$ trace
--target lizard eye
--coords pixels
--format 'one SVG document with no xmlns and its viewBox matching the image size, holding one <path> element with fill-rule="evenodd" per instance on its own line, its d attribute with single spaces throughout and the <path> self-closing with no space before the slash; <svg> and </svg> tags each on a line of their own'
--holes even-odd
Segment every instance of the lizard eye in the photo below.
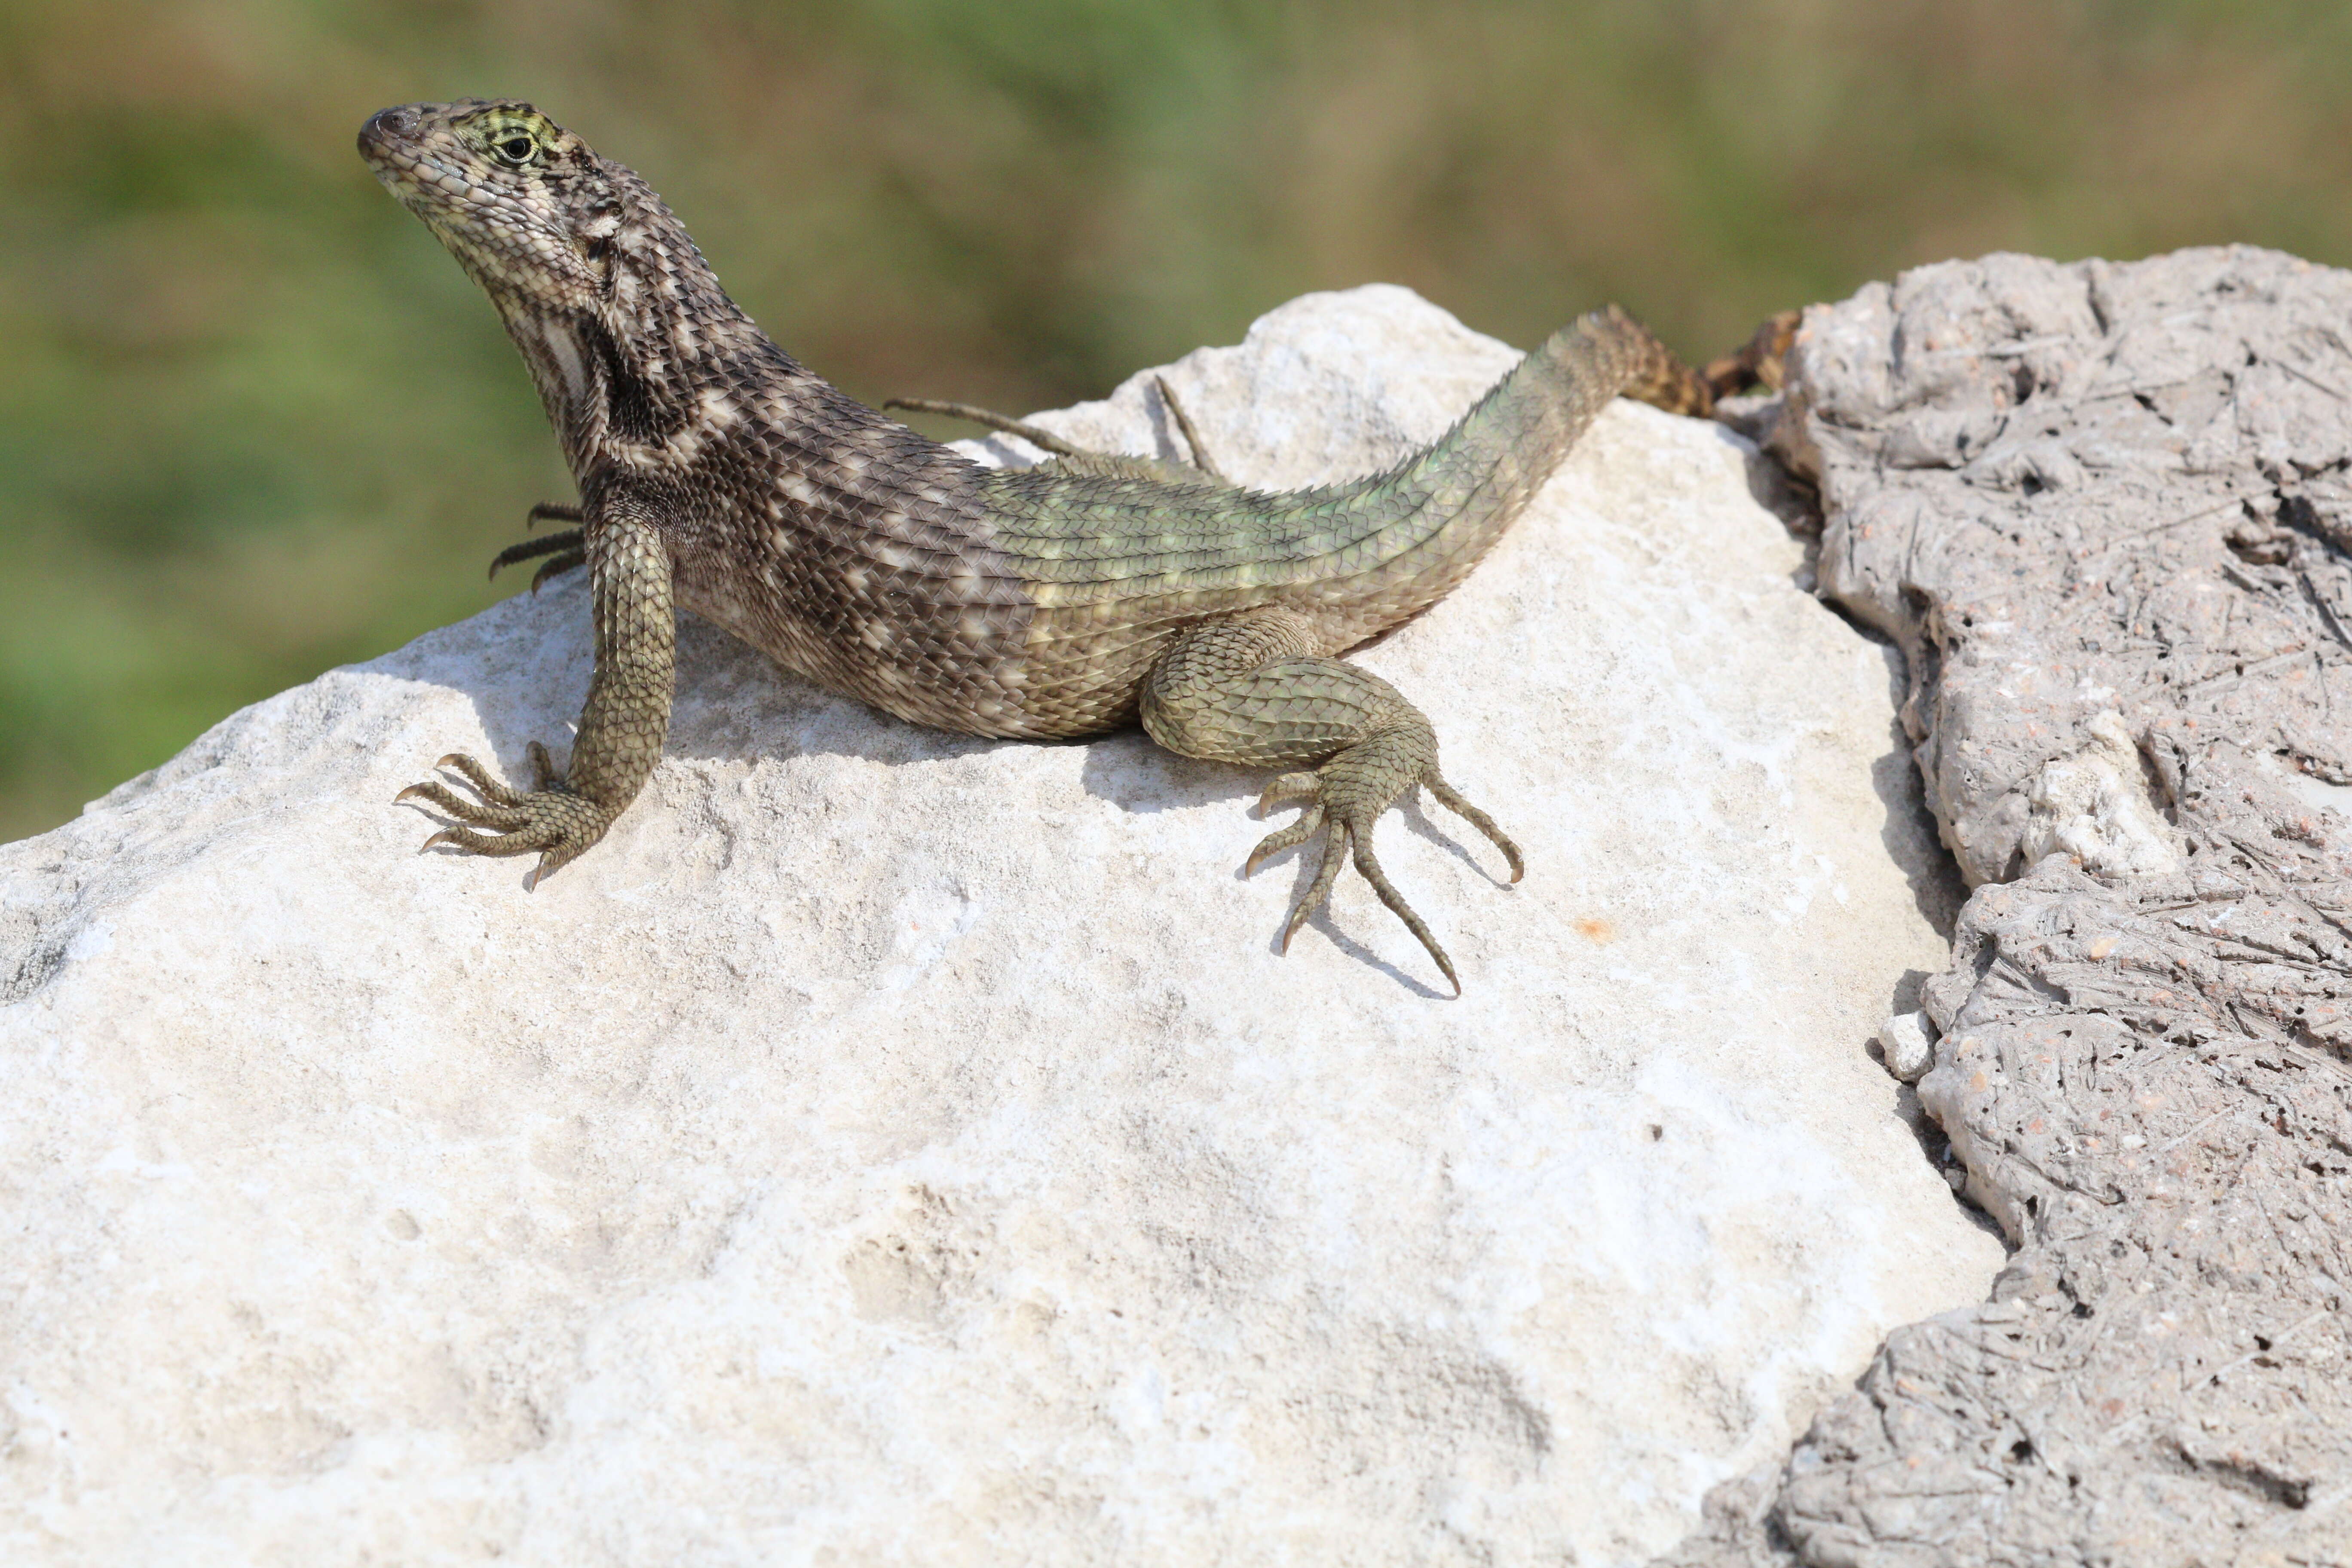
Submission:
<svg viewBox="0 0 2352 1568">
<path fill-rule="evenodd" d="M 493 143 L 493 150 L 503 162 L 520 168 L 532 161 L 539 150 L 537 141 L 526 132 L 513 132 L 503 136 Z"/>
</svg>

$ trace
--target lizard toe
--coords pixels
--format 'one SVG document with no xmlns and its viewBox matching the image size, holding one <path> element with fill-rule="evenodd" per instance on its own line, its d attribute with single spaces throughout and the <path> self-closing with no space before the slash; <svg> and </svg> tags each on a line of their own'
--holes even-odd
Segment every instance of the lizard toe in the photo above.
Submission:
<svg viewBox="0 0 2352 1568">
<path fill-rule="evenodd" d="M 1252 876 L 1266 859 L 1313 837 L 1323 827 L 1327 815 L 1326 810 L 1319 803 L 1310 805 L 1296 822 L 1265 837 L 1254 849 L 1244 864 L 1244 877 Z"/>
<path fill-rule="evenodd" d="M 1264 803 L 1303 797 L 1309 804 L 1296 822 L 1265 837 L 1244 867 L 1246 875 L 1274 854 L 1320 836 L 1324 853 L 1312 882 L 1287 916 L 1279 946 L 1285 952 L 1292 937 L 1327 902 L 1341 866 L 1350 864 L 1424 949 L 1459 996 L 1462 987 L 1455 967 L 1431 929 L 1391 883 L 1371 845 L 1378 817 L 1416 784 L 1426 784 L 1444 804 L 1475 825 L 1506 853 L 1516 882 L 1524 868 L 1520 852 L 1484 813 L 1469 804 L 1439 776 L 1426 731 L 1408 728 L 1376 734 L 1345 749 L 1312 773 L 1284 775 L 1268 787 Z"/>
<path fill-rule="evenodd" d="M 618 814 L 567 786 L 543 746 L 534 741 L 527 752 L 534 773 L 534 789 L 520 793 L 498 781 L 470 757 L 452 754 L 439 763 L 461 774 L 484 799 L 469 801 L 438 782 L 421 783 L 404 789 L 394 801 L 419 800 L 467 826 L 443 828 L 426 839 L 421 848 L 448 847 L 468 855 L 503 858 L 537 852 L 541 857 L 530 878 L 531 886 L 599 841 Z"/>
</svg>

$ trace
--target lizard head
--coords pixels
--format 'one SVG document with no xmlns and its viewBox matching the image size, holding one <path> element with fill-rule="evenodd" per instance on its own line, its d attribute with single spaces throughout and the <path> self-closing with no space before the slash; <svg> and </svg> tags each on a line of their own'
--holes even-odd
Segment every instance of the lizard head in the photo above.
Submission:
<svg viewBox="0 0 2352 1568">
<path fill-rule="evenodd" d="M 520 100 L 467 100 L 388 108 L 373 116 L 359 132 L 359 150 L 383 184 L 426 225 L 489 295 L 531 368 L 556 428 L 576 447 L 614 439 L 650 439 L 680 426 L 691 409 L 691 384 L 698 368 L 766 342 L 733 305 L 674 216 L 635 172 L 596 155 L 583 140 Z"/>
<path fill-rule="evenodd" d="M 624 224 L 624 203 L 610 168 L 580 139 L 522 101 L 468 100 L 448 104 L 416 104 L 383 110 L 360 131 L 359 149 L 383 184 L 427 226 L 505 310 L 518 305 L 542 310 L 580 310 L 587 305 L 602 280 L 601 253 Z"/>
</svg>

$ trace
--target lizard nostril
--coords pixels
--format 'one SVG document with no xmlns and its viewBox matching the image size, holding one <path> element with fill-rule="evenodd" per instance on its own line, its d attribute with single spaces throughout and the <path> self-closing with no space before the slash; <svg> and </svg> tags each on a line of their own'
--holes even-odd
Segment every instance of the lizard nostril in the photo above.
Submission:
<svg viewBox="0 0 2352 1568">
<path fill-rule="evenodd" d="M 404 140 L 415 131 L 419 117 L 413 107 L 399 106 L 382 110 L 369 119 L 362 130 L 361 140 L 362 145 L 394 140 Z"/>
</svg>

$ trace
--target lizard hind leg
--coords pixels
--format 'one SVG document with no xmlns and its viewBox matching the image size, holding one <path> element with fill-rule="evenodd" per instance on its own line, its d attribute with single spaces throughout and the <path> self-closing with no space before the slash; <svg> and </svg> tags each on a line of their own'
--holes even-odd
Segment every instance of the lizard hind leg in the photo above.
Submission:
<svg viewBox="0 0 2352 1568">
<path fill-rule="evenodd" d="M 1164 482 L 1232 484 L 1208 456 L 1199 431 L 1163 376 L 1152 376 L 1164 412 L 1184 438 L 1190 459 L 1162 459 L 1087 450 L 1038 426 L 970 404 L 923 399 L 889 398 L 882 404 L 884 410 L 904 410 L 957 418 L 1015 437 L 1049 454 L 1048 460 L 1066 471 L 1108 478 L 1139 478 Z"/>
<path fill-rule="evenodd" d="M 1460 978 L 1444 948 L 1388 879 L 1371 846 L 1377 818 L 1416 785 L 1427 785 L 1436 798 L 1476 826 L 1504 851 L 1517 881 L 1524 863 L 1516 846 L 1445 782 L 1438 770 L 1435 735 L 1426 718 L 1387 682 L 1357 666 L 1308 653 L 1312 638 L 1303 619 L 1287 610 L 1269 609 L 1192 628 L 1177 638 L 1147 677 L 1140 709 L 1145 730 L 1169 750 L 1215 760 L 1295 769 L 1268 784 L 1260 807 L 1297 799 L 1307 804 L 1298 820 L 1267 836 L 1249 856 L 1245 875 L 1274 854 L 1320 837 L 1324 852 L 1312 883 L 1285 921 L 1282 948 L 1326 901 L 1341 868 L 1350 864 L 1419 942 L 1459 995 Z"/>
</svg>

